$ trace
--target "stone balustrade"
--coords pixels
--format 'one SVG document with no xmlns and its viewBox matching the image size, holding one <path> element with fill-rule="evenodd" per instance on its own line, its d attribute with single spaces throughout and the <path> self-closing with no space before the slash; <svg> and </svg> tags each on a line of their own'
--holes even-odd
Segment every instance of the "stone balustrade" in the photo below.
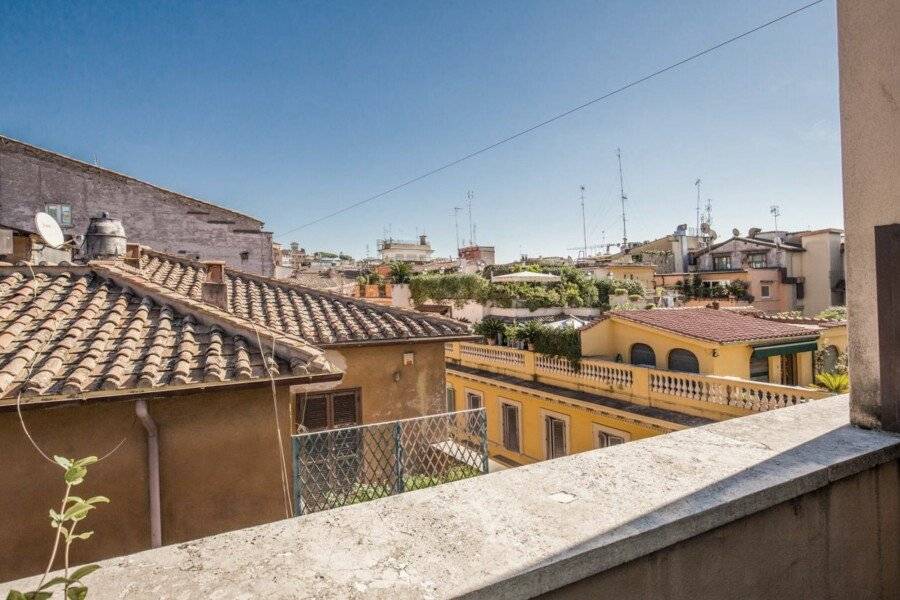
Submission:
<svg viewBox="0 0 900 600">
<path fill-rule="evenodd" d="M 699 414 L 704 410 L 712 410 L 724 417 L 736 416 L 790 406 L 830 396 L 826 390 L 780 385 L 737 378 L 676 372 L 595 359 L 582 359 L 577 367 L 567 359 L 512 348 L 465 342 L 446 343 L 446 359 L 467 366 L 513 375 L 566 388 L 590 392 L 637 403 L 676 409 Z"/>
</svg>

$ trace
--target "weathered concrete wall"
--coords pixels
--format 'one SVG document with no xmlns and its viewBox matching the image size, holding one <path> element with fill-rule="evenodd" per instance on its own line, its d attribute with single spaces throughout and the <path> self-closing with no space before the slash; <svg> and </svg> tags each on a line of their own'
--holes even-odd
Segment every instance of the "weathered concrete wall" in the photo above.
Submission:
<svg viewBox="0 0 900 600">
<path fill-rule="evenodd" d="M 84 234 L 91 217 L 106 211 L 123 222 L 129 242 L 144 244 L 163 252 L 206 260 L 224 260 L 230 265 L 254 273 L 270 275 L 275 271 L 271 248 L 272 234 L 261 230 L 262 221 L 160 188 L 144 182 L 0 136 L 0 224 L 33 230 L 33 213 L 45 210 L 46 204 L 59 203 L 72 205 L 73 225 L 63 229 L 68 234 Z"/>
<path fill-rule="evenodd" d="M 697 600 L 726 598 L 879 599 L 897 598 L 900 590 L 900 464 L 896 460 L 833 483 L 829 486 L 757 513 L 541 596 L 547 599 L 635 599 Z"/>
<path fill-rule="evenodd" d="M 328 358 L 346 372 L 339 388 L 361 388 L 363 422 L 368 423 L 386 421 L 444 412 L 445 402 L 444 342 L 332 348 L 326 351 Z M 408 352 L 414 353 L 414 365 L 404 365 L 403 355 Z"/>
<path fill-rule="evenodd" d="M 837 5 L 839 48 L 843 179 L 848 309 L 852 319 L 849 344 L 851 387 L 851 417 L 854 423 L 867 427 L 880 427 L 880 360 L 877 319 L 878 312 L 874 272 L 875 259 L 874 226 L 900 222 L 900 116 L 900 12 L 900 3 L 895 0 L 839 0 Z"/>
<path fill-rule="evenodd" d="M 166 545 L 285 518 L 271 394 L 268 387 L 149 400 L 149 411 L 159 427 L 162 540 Z M 134 402 L 116 402 L 24 411 L 27 425 L 46 452 L 73 458 L 105 454 L 125 436 L 125 443 L 110 456 L 90 468 L 86 482 L 72 491 L 83 497 L 101 494 L 112 501 L 92 512 L 82 526 L 96 532 L 90 539 L 77 542 L 78 561 L 87 562 L 150 548 L 147 453 L 146 434 L 140 422 L 134 418 Z M 53 531 L 49 526 L 48 509 L 58 507 L 65 489 L 61 469 L 41 458 L 26 440 L 15 412 L 1 412 L 0 417 L 0 481 L 5 492 L 0 495 L 0 514 L 7 515 L 0 529 L 4 550 L 0 556 L 0 581 L 43 571 L 51 552 Z M 279 410 L 290 474 L 289 395 L 286 388 L 279 389 Z"/>
</svg>

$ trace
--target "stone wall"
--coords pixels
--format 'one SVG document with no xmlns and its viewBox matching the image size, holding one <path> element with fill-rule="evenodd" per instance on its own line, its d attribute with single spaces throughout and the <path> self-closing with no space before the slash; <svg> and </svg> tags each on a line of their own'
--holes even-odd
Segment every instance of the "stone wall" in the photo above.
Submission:
<svg viewBox="0 0 900 600">
<path fill-rule="evenodd" d="M 33 213 L 45 210 L 47 204 L 69 204 L 72 208 L 72 225 L 63 229 L 66 234 L 84 234 L 91 217 L 106 211 L 123 222 L 129 242 L 144 244 L 160 251 L 205 260 L 223 260 L 229 265 L 252 273 L 273 275 L 272 232 L 262 231 L 263 221 L 203 201 L 169 191 L 133 178 L 0 136 L 0 224 L 33 231 Z"/>
</svg>

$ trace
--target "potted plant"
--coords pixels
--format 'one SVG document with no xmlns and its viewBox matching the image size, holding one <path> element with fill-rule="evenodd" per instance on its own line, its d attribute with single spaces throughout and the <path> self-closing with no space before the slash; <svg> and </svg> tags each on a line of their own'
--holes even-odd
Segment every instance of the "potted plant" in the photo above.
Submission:
<svg viewBox="0 0 900 600">
<path fill-rule="evenodd" d="M 534 351 L 536 342 L 543 332 L 545 328 L 538 320 L 534 319 L 521 324 L 517 328 L 517 339 L 522 340 L 529 351 Z"/>
<path fill-rule="evenodd" d="M 505 324 L 498 319 L 491 317 L 487 317 L 474 326 L 474 332 L 478 335 L 484 336 L 486 338 L 488 345 L 496 345 L 498 340 L 498 336 L 504 332 L 505 328 Z"/>
</svg>

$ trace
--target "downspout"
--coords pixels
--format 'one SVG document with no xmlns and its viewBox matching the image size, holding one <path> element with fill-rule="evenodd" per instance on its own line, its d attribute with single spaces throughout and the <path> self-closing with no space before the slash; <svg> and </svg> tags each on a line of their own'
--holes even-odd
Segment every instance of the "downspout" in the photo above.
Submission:
<svg viewBox="0 0 900 600">
<path fill-rule="evenodd" d="M 137 399 L 135 405 L 135 412 L 146 430 L 147 436 L 148 469 L 149 487 L 150 519 L 151 548 L 157 548 L 161 546 L 161 520 L 160 497 L 159 468 L 159 442 L 157 425 L 149 414 L 146 399 Z"/>
</svg>

